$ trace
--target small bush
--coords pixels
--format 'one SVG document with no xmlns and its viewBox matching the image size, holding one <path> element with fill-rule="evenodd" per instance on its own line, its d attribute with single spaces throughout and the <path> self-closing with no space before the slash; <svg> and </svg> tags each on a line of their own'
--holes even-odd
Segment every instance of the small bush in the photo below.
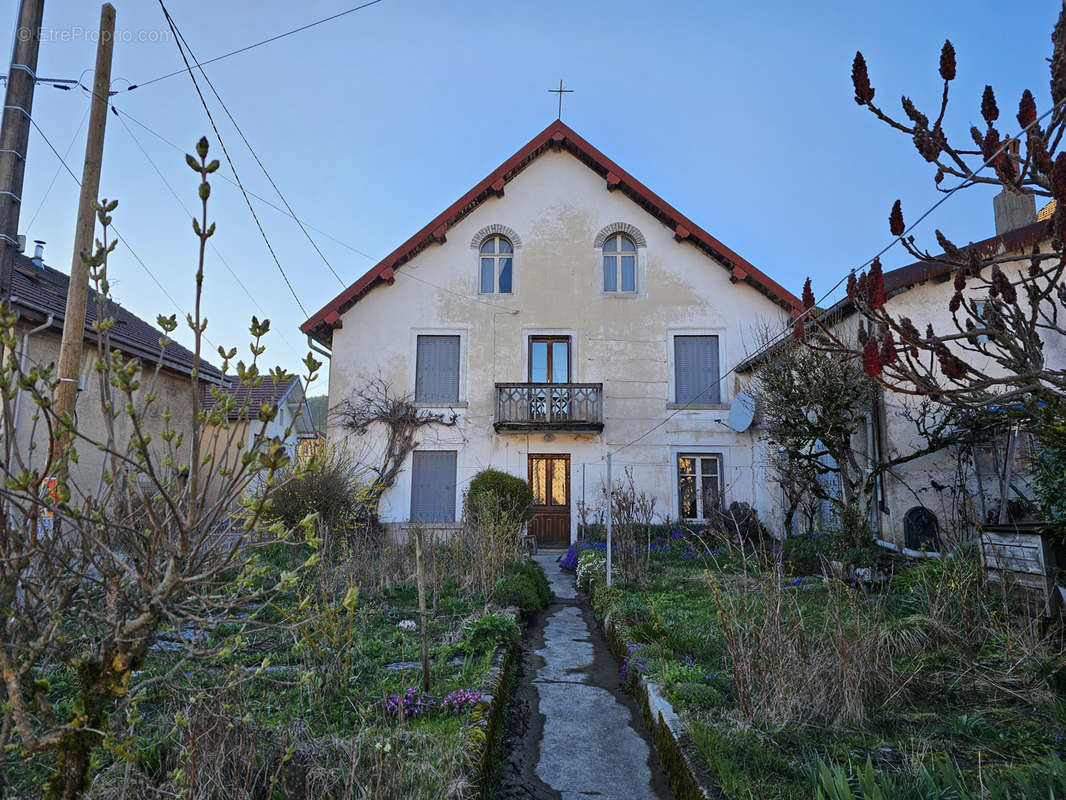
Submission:
<svg viewBox="0 0 1066 800">
<path fill-rule="evenodd" d="M 533 498 L 531 489 L 527 482 L 522 479 L 498 470 L 487 469 L 481 471 L 471 480 L 468 491 L 468 502 L 476 500 L 479 496 L 491 493 L 498 497 L 501 506 L 511 511 L 523 521 L 528 521 Z"/>
<path fill-rule="evenodd" d="M 464 624 L 461 649 L 468 653 L 483 653 L 490 652 L 501 646 L 512 646 L 518 643 L 520 636 L 520 632 L 516 622 L 512 617 L 501 614 L 488 614 Z"/>
<path fill-rule="evenodd" d="M 560 562 L 560 568 L 565 571 L 575 572 L 577 567 L 579 554 L 591 546 L 584 541 L 580 540 L 569 546 L 568 551 Z"/>
<path fill-rule="evenodd" d="M 547 607 L 552 598 L 552 593 L 542 570 L 533 562 L 518 562 L 510 566 L 506 575 L 498 580 L 494 587 L 492 598 L 497 605 L 518 607 L 525 615 L 531 615 Z"/>
<path fill-rule="evenodd" d="M 597 583 L 603 584 L 606 579 L 606 556 L 594 549 L 584 550 L 579 556 L 576 577 L 576 581 L 579 588 L 586 593 L 591 593 L 592 586 Z"/>
<path fill-rule="evenodd" d="M 362 519 L 364 488 L 361 483 L 359 470 L 345 451 L 328 450 L 322 459 L 297 472 L 290 468 L 287 472 L 278 474 L 278 485 L 269 492 L 270 515 L 291 529 L 311 513 L 318 513 L 318 525 L 333 532 L 357 526 Z"/>
</svg>

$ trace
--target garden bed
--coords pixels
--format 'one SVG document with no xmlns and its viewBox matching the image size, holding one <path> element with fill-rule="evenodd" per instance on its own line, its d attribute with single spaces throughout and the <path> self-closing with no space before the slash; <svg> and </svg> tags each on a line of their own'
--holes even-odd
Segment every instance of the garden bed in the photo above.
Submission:
<svg viewBox="0 0 1066 800">
<path fill-rule="evenodd" d="M 491 775 L 498 724 L 504 708 L 523 617 L 551 597 L 541 569 L 529 561 L 508 567 L 489 598 L 442 579 L 435 614 L 429 614 L 430 692 L 421 692 L 419 613 L 416 586 L 400 581 L 368 593 L 335 584 L 335 563 L 315 568 L 276 603 L 250 611 L 246 637 L 232 624 L 204 631 L 205 645 L 226 641 L 234 645 L 206 664 L 184 649 L 153 649 L 136 678 L 158 676 L 159 682 L 134 700 L 120 735 L 98 753 L 89 797 L 157 798 L 160 785 L 187 797 L 353 797 L 460 798 L 480 796 Z M 45 757 L 27 759 L 9 751 L 4 764 L 5 783 L 20 796 L 37 796 L 55 764 Z M 73 705 L 73 676 L 57 672 L 48 676 L 50 696 L 61 714 Z M 307 553 L 270 564 L 262 580 L 273 580 Z"/>
<path fill-rule="evenodd" d="M 645 584 L 621 582 L 616 566 L 614 587 L 603 586 L 601 553 L 584 554 L 577 573 L 600 619 L 609 618 L 624 677 L 639 693 L 642 681 L 653 681 L 677 712 L 703 762 L 728 798 L 811 798 L 821 789 L 826 798 L 882 797 L 856 788 L 859 779 L 877 784 L 886 798 L 940 796 L 968 798 L 1008 786 L 1012 796 L 1061 796 L 1066 784 L 1066 769 L 1060 759 L 1066 748 L 1066 688 L 1061 631 L 1057 628 L 1042 636 L 1039 625 L 1026 627 L 984 584 L 978 553 L 959 553 L 953 559 L 902 566 L 882 590 L 866 590 L 835 579 L 790 574 L 776 551 L 758 552 L 677 539 L 659 543 L 652 553 Z"/>
</svg>

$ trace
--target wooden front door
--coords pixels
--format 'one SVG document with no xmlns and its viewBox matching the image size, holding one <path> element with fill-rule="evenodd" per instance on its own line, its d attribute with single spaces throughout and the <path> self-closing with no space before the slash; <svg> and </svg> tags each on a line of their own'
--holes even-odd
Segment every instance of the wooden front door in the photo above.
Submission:
<svg viewBox="0 0 1066 800">
<path fill-rule="evenodd" d="M 529 480 L 533 495 L 532 511 L 529 528 L 540 547 L 567 547 L 570 542 L 570 456 L 555 454 L 530 454 L 528 458 Z"/>
</svg>

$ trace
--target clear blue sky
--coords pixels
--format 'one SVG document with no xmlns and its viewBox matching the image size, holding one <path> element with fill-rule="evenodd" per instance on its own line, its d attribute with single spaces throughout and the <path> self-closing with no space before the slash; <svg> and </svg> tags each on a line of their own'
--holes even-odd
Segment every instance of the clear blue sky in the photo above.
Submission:
<svg viewBox="0 0 1066 800">
<path fill-rule="evenodd" d="M 866 55 L 878 99 L 895 111 L 902 92 L 928 108 L 939 98 L 938 55 L 945 37 L 956 44 L 959 65 L 951 132 L 962 138 L 979 119 L 980 94 L 985 82 L 995 86 L 1003 120 L 1013 120 L 1021 90 L 1032 88 L 1041 112 L 1049 106 L 1046 57 L 1059 0 L 936 2 L 658 2 L 546 0 L 537 3 L 386 0 L 368 9 L 207 67 L 215 85 L 300 217 L 373 259 L 311 232 L 347 284 L 460 196 L 555 117 L 555 97 L 545 91 L 561 78 L 576 91 L 564 101 L 563 120 L 687 215 L 797 294 L 808 273 L 823 290 L 886 243 L 889 206 L 899 196 L 910 219 L 937 199 L 931 172 L 907 141 L 859 108 L 852 99 L 850 64 L 857 48 Z M 235 186 L 215 179 L 211 209 L 219 227 L 214 242 L 240 282 L 210 253 L 207 271 L 208 336 L 216 343 L 245 344 L 248 316 L 265 313 L 275 324 L 268 355 L 293 369 L 307 348 L 298 326 L 305 318 L 288 292 Z M 187 217 L 116 117 L 109 114 L 101 194 L 120 201 L 115 224 L 184 310 L 191 307 L 196 246 Z M 201 61 L 352 6 L 355 0 L 171 1 L 168 6 Z M 45 196 L 58 163 L 36 130 L 31 136 L 22 226 L 29 239 L 47 240 L 46 261 L 69 270 L 78 189 L 64 172 Z M 182 66 L 156 1 L 115 2 L 121 35 L 114 54 L 114 88 L 121 90 Z M 186 149 L 211 130 L 186 75 L 116 95 L 114 105 Z M 85 0 L 46 0 L 40 75 L 74 78 L 93 66 L 95 46 L 83 33 L 98 24 L 99 5 Z M 292 220 L 256 200 L 258 214 L 308 313 L 313 313 L 342 289 Z M 68 161 L 80 175 L 88 96 L 41 86 L 33 107 L 38 124 L 61 152 L 73 141 Z M 991 190 L 973 190 L 953 197 L 918 234 L 932 247 L 934 226 L 961 243 L 993 233 Z M 147 320 L 176 310 L 123 247 L 110 267 L 115 297 Z M 179 153 L 132 123 L 140 143 L 191 208 L 197 181 Z M 272 190 L 229 124 L 217 113 L 223 136 L 249 189 L 276 202 Z M 4 0 L 4 18 L 12 31 L 18 2 Z M 884 259 L 887 268 L 910 261 L 898 248 Z"/>
</svg>

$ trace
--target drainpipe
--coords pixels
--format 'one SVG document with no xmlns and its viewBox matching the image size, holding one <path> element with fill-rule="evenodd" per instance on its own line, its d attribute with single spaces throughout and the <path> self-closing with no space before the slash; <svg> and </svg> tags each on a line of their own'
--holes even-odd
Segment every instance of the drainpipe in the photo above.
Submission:
<svg viewBox="0 0 1066 800">
<path fill-rule="evenodd" d="M 332 356 L 330 351 L 324 349 L 316 343 L 310 334 L 307 334 L 307 342 L 310 349 L 325 357 L 327 360 L 331 360 Z"/>
<path fill-rule="evenodd" d="M 26 373 L 28 362 L 28 347 L 30 337 L 38 333 L 51 327 L 54 321 L 55 314 L 50 312 L 45 322 L 29 331 L 24 334 L 22 338 L 22 344 L 20 358 L 20 370 L 22 374 Z M 13 435 L 17 438 L 21 401 L 23 391 L 20 387 L 16 393 L 13 420 Z"/>
</svg>

